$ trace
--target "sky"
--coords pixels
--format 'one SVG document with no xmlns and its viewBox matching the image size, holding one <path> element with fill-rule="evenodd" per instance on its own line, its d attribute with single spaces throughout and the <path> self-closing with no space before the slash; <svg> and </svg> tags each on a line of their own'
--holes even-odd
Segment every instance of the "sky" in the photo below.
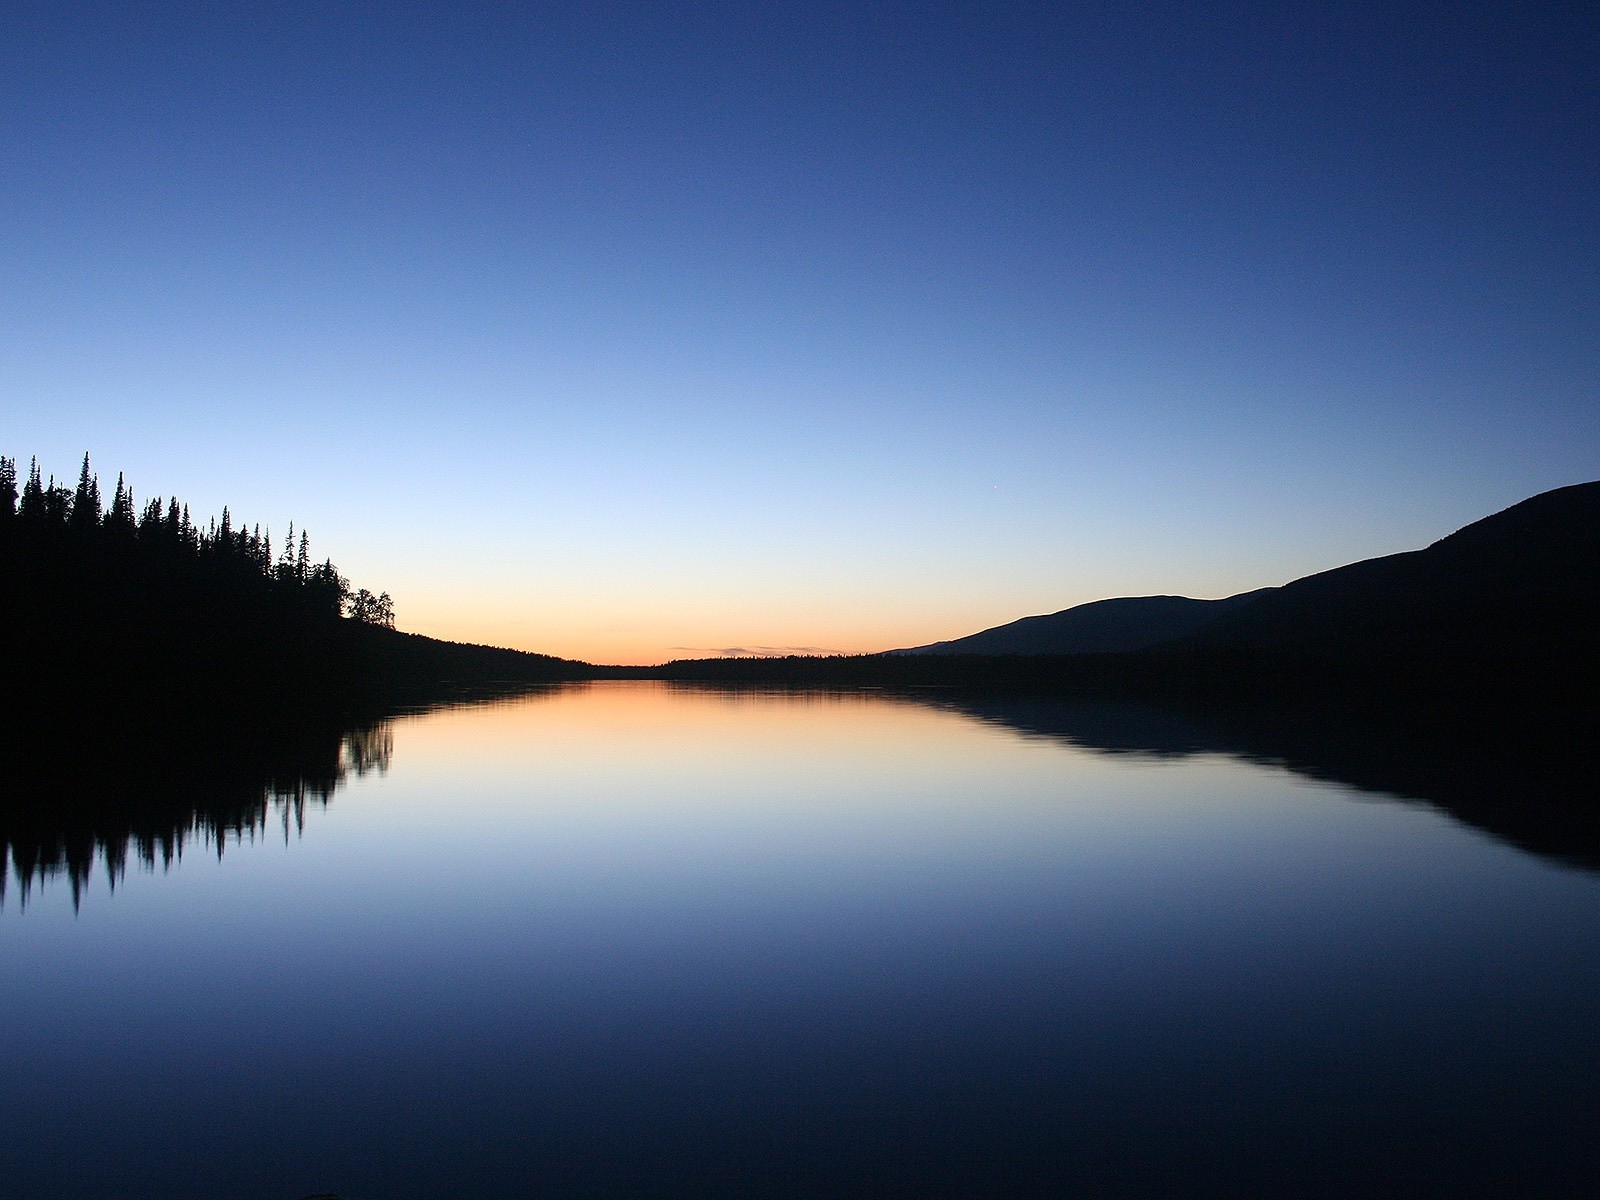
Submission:
<svg viewBox="0 0 1600 1200">
<path fill-rule="evenodd" d="M 401 629 L 600 662 L 654 662 L 733 650 L 857 652 L 916 645 L 1111 595 L 1221 596 L 1428 542 L 1530 494 L 1600 477 L 1600 22 L 1591 4 L 482 4 L 458 3 L 195 4 L 8 3 L 0 19 L 0 452 L 74 480 L 85 451 L 102 477 L 285 533 L 291 520 L 358 586 L 391 593 Z"/>
</svg>

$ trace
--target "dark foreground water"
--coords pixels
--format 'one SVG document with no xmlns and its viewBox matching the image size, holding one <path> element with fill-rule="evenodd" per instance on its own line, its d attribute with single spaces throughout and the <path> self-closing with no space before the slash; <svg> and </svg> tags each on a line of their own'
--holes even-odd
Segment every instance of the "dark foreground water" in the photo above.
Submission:
<svg viewBox="0 0 1600 1200">
<path fill-rule="evenodd" d="M 0 1194 L 21 1197 L 253 1197 L 718 1196 L 1600 1195 L 1600 876 L 1464 825 L 1436 808 L 1205 750 L 1204 743 L 1108 735 L 1092 714 L 1065 718 L 865 696 L 727 694 L 622 683 L 578 686 L 511 703 L 422 714 L 362 734 L 300 802 L 223 806 L 229 815 L 49 848 L 12 846 L 0 921 Z"/>
</svg>

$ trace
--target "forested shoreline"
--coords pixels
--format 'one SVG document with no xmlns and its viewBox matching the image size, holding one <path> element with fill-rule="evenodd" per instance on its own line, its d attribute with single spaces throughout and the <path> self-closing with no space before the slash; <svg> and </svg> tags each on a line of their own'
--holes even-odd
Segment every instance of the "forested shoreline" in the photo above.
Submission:
<svg viewBox="0 0 1600 1200">
<path fill-rule="evenodd" d="M 15 460 L 0 457 L 0 631 L 13 690 L 10 724 L 57 732 L 92 722 L 136 723 L 166 712 L 328 707 L 358 708 L 415 694 L 425 699 L 467 686 L 543 682 L 580 674 L 579 665 L 546 656 L 448 643 L 396 632 L 390 595 L 354 587 L 329 559 L 313 560 L 308 533 L 291 527 L 277 550 L 269 530 L 237 523 L 229 508 L 201 525 L 175 496 L 138 502 L 121 473 L 107 501 L 86 454 L 74 488 L 42 476 L 36 458 L 20 482 Z M 76 725 L 61 722 L 63 708 L 78 714 Z"/>
<path fill-rule="evenodd" d="M 45 482 L 35 457 L 19 490 L 15 459 L 0 457 L 0 553 L 6 554 L 13 588 L 54 594 L 39 597 L 71 608 L 91 582 L 116 582 L 127 595 L 166 592 L 173 603 L 192 598 L 213 611 L 237 605 L 291 609 L 311 618 L 343 616 L 393 628 L 394 616 L 390 595 L 354 589 L 330 560 L 311 562 L 309 534 L 290 525 L 279 555 L 274 555 L 270 529 L 264 534 L 260 525 L 235 528 L 228 506 L 203 529 L 192 521 L 188 505 L 175 498 L 154 497 L 140 507 L 120 472 L 109 505 L 86 453 L 76 487 L 69 490 L 52 476 Z"/>
<path fill-rule="evenodd" d="M 120 474 L 107 503 L 86 455 L 74 489 L 42 476 L 35 460 L 20 484 L 14 460 L 0 457 L 0 644 L 7 670 L 0 734 L 9 770 L 0 782 L 0 858 L 10 858 L 18 885 L 65 873 L 77 895 L 98 855 L 114 880 L 131 859 L 153 866 L 196 837 L 212 847 L 265 832 L 267 819 L 300 820 L 307 800 L 325 804 L 349 764 L 387 761 L 363 749 L 388 718 L 422 707 L 527 692 L 545 685 L 600 679 L 651 679 L 690 688 L 882 691 L 1083 744 L 1168 749 L 1192 744 L 1271 759 L 1387 791 L 1426 797 L 1524 846 L 1600 863 L 1600 841 L 1591 808 L 1593 768 L 1572 762 L 1572 747 L 1587 746 L 1598 708 L 1592 627 L 1531 619 L 1574 607 L 1502 606 L 1463 628 L 1483 635 L 1466 655 L 1374 636 L 1313 651 L 1183 643 L 1148 652 L 1045 655 L 872 655 L 688 660 L 654 666 L 608 667 L 397 632 L 389 595 L 355 588 L 329 559 L 313 561 L 307 532 L 293 527 L 277 548 L 266 530 L 236 524 L 230 508 L 201 525 L 175 497 L 138 502 Z M 1134 727 L 1106 731 L 1107 713 L 1138 711 Z M 1588 543 L 1563 529 L 1559 542 L 1579 558 Z M 1591 595 L 1581 570 L 1573 594 Z"/>
<path fill-rule="evenodd" d="M 1588 485 L 1550 492 L 1458 532 L 1423 554 L 1399 555 L 1309 577 L 1277 591 L 1334 591 L 1332 602 L 1301 614 L 1293 642 L 1182 639 L 1141 652 L 923 656 L 894 653 L 830 657 L 726 658 L 615 668 L 398 632 L 390 595 L 354 587 L 330 560 L 313 561 L 308 533 L 291 527 L 277 550 L 270 531 L 236 522 L 230 508 L 201 526 L 177 498 L 137 499 L 120 473 L 107 502 L 86 454 L 74 489 L 42 477 L 35 459 L 20 487 L 15 460 L 0 457 L 0 638 L 14 687 L 11 725 L 80 730 L 89 719 L 128 724 L 160 710 L 285 712 L 331 706 L 351 711 L 581 679 L 644 678 L 782 687 L 971 688 L 1137 697 L 1181 703 L 1434 711 L 1470 706 L 1522 711 L 1593 712 L 1600 652 L 1592 623 L 1596 487 Z M 1324 586 L 1380 568 L 1389 590 Z M 1442 558 L 1450 569 L 1416 583 L 1387 577 Z M 76 726 L 59 720 L 64 709 L 80 714 Z"/>
</svg>

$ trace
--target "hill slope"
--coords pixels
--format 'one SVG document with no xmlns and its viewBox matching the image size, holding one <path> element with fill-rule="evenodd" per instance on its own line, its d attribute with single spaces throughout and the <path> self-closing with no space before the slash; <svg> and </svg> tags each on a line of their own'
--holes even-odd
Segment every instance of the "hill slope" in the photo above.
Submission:
<svg viewBox="0 0 1600 1200">
<path fill-rule="evenodd" d="M 1600 648 L 1600 481 L 1548 491 L 1469 525 L 1421 550 L 1366 560 L 1302 578 L 1258 595 L 1171 644 L 1188 649 L 1265 651 L 1324 659 L 1346 656 L 1496 660 L 1509 664 L 1594 656 Z"/>
<path fill-rule="evenodd" d="M 1495 673 L 1576 681 L 1591 667 L 1600 669 L 1600 481 L 1545 492 L 1475 522 L 1420 550 L 1369 559 L 1301 578 L 1284 585 L 1210 602 L 1171 596 L 1120 598 L 1086 604 L 1046 616 L 1030 617 L 957 639 L 894 653 L 901 655 L 1039 656 L 1109 653 L 1179 656 L 1199 664 L 1318 664 L 1318 669 L 1345 675 L 1400 675 L 1431 664 L 1456 663 L 1478 681 Z"/>
<path fill-rule="evenodd" d="M 1222 614 L 1248 603 L 1263 593 L 1253 592 L 1218 600 L 1202 600 L 1170 595 L 1114 598 L 1082 604 L 1053 614 L 1027 617 L 968 636 L 896 652 L 903 654 L 987 655 L 1025 655 L 1135 652 L 1194 633 Z"/>
</svg>

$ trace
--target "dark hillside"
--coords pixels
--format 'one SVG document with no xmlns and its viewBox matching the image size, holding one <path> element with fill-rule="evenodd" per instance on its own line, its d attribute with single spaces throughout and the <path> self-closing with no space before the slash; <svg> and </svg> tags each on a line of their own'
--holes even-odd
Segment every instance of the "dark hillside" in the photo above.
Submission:
<svg viewBox="0 0 1600 1200">
<path fill-rule="evenodd" d="M 1422 550 L 1367 560 L 1293 581 L 1221 616 L 1176 646 L 1191 651 L 1241 651 L 1372 666 L 1445 661 L 1480 664 L 1518 674 L 1533 668 L 1559 670 L 1600 659 L 1600 483 L 1588 483 L 1546 492 L 1468 526 Z"/>
<path fill-rule="evenodd" d="M 1171 595 L 1115 598 L 1082 604 L 1050 615 L 1028 617 L 967 636 L 897 652 L 906 654 L 977 655 L 1123 653 L 1141 650 L 1197 631 L 1220 614 L 1243 605 L 1262 593 L 1248 593 L 1219 600 L 1201 600 Z"/>
<path fill-rule="evenodd" d="M 918 652 L 842 658 L 675 662 L 653 670 L 659 677 L 791 686 L 990 687 L 1215 703 L 1363 708 L 1377 702 L 1450 708 L 1594 711 L 1600 690 L 1600 482 L 1544 493 L 1464 528 L 1425 549 L 1367 560 L 1217 603 L 1155 597 L 1080 606 L 1049 618 L 1033 618 Z M 1106 635 L 1127 636 L 1143 616 L 1165 610 L 1185 621 L 1200 612 L 1217 614 L 1194 632 L 1132 651 L 1051 654 L 1021 649 L 1048 643 L 1032 634 L 1056 619 L 1088 630 L 1104 616 Z M 989 653 L 954 653 L 973 644 L 991 647 Z"/>
</svg>

